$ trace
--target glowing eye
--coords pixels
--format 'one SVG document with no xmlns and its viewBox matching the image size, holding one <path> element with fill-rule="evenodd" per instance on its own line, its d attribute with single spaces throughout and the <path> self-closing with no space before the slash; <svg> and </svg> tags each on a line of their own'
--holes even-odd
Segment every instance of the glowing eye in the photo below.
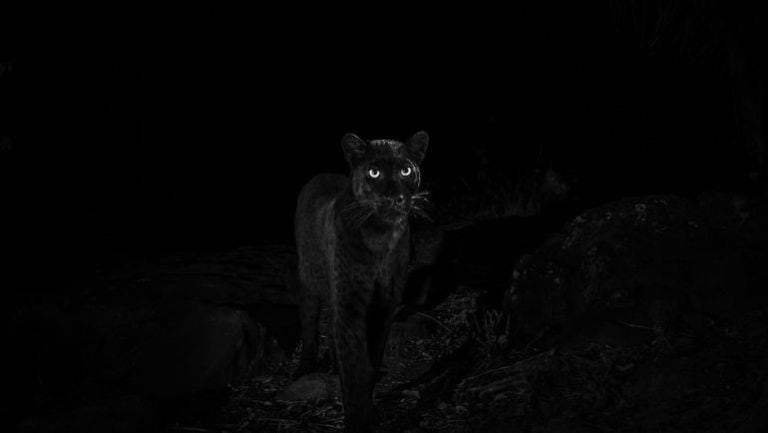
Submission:
<svg viewBox="0 0 768 433">
<path fill-rule="evenodd" d="M 371 169 L 368 171 L 368 175 L 372 178 L 378 178 L 380 175 L 380 171 L 376 169 Z"/>
<path fill-rule="evenodd" d="M 401 169 L 401 175 L 403 176 L 407 176 L 411 175 L 412 171 L 411 167 L 407 167 L 403 169 Z"/>
</svg>

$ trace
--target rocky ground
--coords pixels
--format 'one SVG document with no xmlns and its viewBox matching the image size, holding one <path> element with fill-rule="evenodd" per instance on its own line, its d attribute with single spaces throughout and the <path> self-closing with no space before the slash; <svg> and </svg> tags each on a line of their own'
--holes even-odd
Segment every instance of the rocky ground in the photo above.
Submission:
<svg viewBox="0 0 768 433">
<path fill-rule="evenodd" d="M 657 196 L 622 199 L 585 211 L 546 238 L 519 250 L 508 246 L 520 235 L 521 218 L 501 219 L 438 234 L 439 230 L 422 236 L 423 242 L 441 246 L 441 254 L 424 254 L 434 266 L 413 282 L 417 291 L 427 287 L 439 296 L 411 296 L 423 305 L 407 307 L 393 329 L 386 364 L 388 370 L 375 391 L 383 432 L 509 432 L 666 432 L 755 432 L 767 430 L 768 308 L 768 204 L 759 198 L 708 192 L 695 198 Z M 333 368 L 294 381 L 289 378 L 296 361 L 298 328 L 294 296 L 289 289 L 295 257 L 290 247 L 265 246 L 214 254 L 176 255 L 139 262 L 118 261 L 58 292 L 39 290 L 20 291 L 5 308 L 5 338 L 15 350 L 5 360 L 5 387 L 15 398 L 6 408 L 15 430 L 23 432 L 128 432 L 161 431 L 214 432 L 322 432 L 342 429 L 342 412 Z"/>
</svg>

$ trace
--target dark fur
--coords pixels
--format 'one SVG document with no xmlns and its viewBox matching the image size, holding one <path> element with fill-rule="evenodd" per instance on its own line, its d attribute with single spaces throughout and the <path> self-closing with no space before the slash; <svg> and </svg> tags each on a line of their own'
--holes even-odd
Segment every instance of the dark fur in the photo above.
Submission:
<svg viewBox="0 0 768 433">
<path fill-rule="evenodd" d="M 364 141 L 352 134 L 346 134 L 341 143 L 350 168 L 350 177 L 333 174 L 322 174 L 315 177 L 302 189 L 297 202 L 295 229 L 299 258 L 300 305 L 303 347 L 297 375 L 315 370 L 317 366 L 319 316 L 322 303 L 330 304 L 333 344 L 340 375 L 345 416 L 346 432 L 368 431 L 378 420 L 372 401 L 372 391 L 381 365 L 388 333 L 397 308 L 400 304 L 407 277 L 410 247 L 409 217 L 415 212 L 420 212 L 424 194 L 417 193 L 420 181 L 418 166 L 424 155 L 428 139 L 427 134 L 420 131 L 405 143 L 389 140 Z M 410 176 L 403 176 L 400 170 L 408 166 L 412 169 Z M 368 174 L 372 167 L 380 172 L 376 179 Z"/>
</svg>

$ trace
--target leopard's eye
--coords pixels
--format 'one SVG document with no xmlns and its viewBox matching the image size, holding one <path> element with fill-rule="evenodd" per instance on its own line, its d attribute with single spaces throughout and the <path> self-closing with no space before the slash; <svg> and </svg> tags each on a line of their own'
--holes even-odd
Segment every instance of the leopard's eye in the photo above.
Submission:
<svg viewBox="0 0 768 433">
<path fill-rule="evenodd" d="M 411 167 L 407 167 L 402 169 L 401 170 L 401 175 L 405 177 L 411 175 L 412 171 Z"/>
<path fill-rule="evenodd" d="M 379 170 L 375 169 L 371 169 L 368 171 L 368 175 L 372 178 L 378 178 L 380 175 L 381 174 Z"/>
</svg>

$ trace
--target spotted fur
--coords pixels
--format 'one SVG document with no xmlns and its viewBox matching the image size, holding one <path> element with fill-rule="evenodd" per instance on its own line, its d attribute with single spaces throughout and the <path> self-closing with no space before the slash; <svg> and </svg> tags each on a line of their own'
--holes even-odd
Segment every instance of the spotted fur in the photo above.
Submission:
<svg viewBox="0 0 768 433">
<path fill-rule="evenodd" d="M 376 377 L 381 367 L 387 336 L 397 308 L 401 303 L 407 276 L 410 247 L 409 219 L 415 213 L 422 212 L 427 193 L 420 191 L 420 164 L 424 156 L 428 141 L 427 133 L 419 132 L 405 142 L 390 140 L 372 140 L 367 142 L 352 134 L 347 134 L 342 140 L 342 147 L 350 168 L 350 175 L 321 174 L 313 178 L 302 190 L 298 198 L 295 225 L 295 232 L 299 258 L 300 304 L 303 344 L 297 376 L 317 369 L 319 315 L 322 304 L 330 305 L 333 347 L 340 375 L 345 416 L 346 432 L 367 432 L 378 420 L 372 401 L 372 393 Z"/>
</svg>

